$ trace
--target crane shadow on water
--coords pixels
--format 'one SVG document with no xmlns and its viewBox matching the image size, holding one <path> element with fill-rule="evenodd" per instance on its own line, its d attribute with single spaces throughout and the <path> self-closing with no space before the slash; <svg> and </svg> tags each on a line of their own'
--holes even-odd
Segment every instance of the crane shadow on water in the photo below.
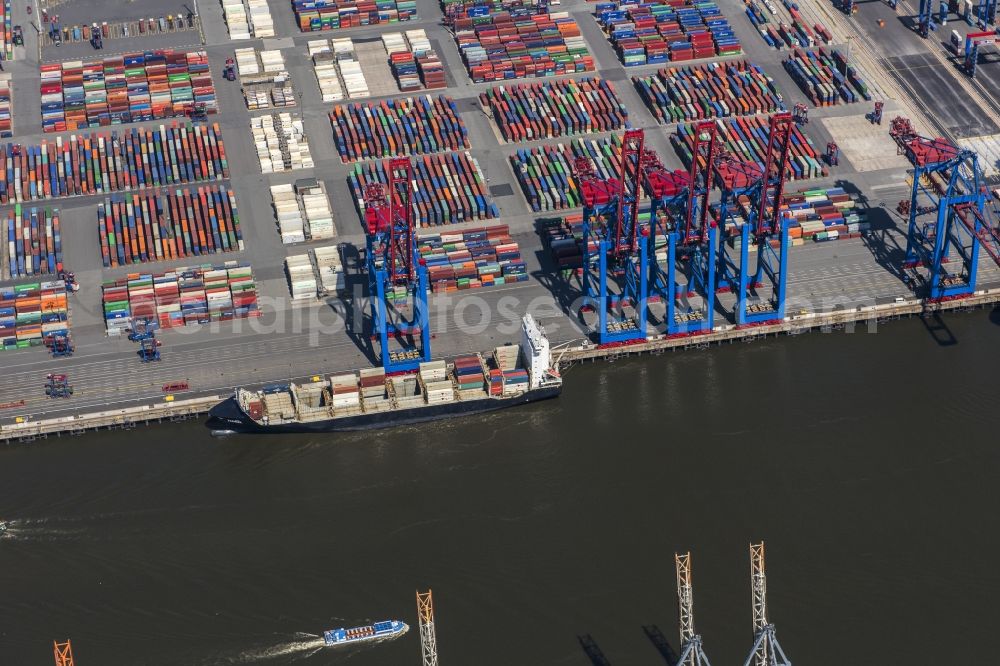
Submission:
<svg viewBox="0 0 1000 666">
<path fill-rule="evenodd" d="M 596 642 L 590 634 L 583 634 L 576 636 L 579 642 L 581 647 L 593 666 L 610 666 L 611 662 L 607 658 Z"/>
<path fill-rule="evenodd" d="M 920 319 L 928 333 L 938 346 L 944 347 L 958 345 L 958 340 L 941 316 L 939 311 L 926 312 L 921 315 Z"/>
<path fill-rule="evenodd" d="M 677 662 L 679 657 L 667 639 L 658 626 L 654 625 L 644 625 L 642 628 L 644 633 L 669 666 L 674 666 Z"/>
</svg>

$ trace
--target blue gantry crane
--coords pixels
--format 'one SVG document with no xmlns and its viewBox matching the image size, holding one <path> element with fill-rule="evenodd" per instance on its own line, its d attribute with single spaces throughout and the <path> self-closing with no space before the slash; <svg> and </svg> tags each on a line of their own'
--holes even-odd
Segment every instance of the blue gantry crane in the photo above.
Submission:
<svg viewBox="0 0 1000 666">
<path fill-rule="evenodd" d="M 963 69 L 970 77 L 974 78 L 976 73 L 981 48 L 996 44 L 1000 38 L 1000 27 L 997 30 L 972 33 L 967 34 L 964 47 L 964 54 Z"/>
<path fill-rule="evenodd" d="M 738 326 L 758 325 L 781 320 L 785 315 L 789 243 L 789 229 L 780 210 L 787 173 L 794 120 L 791 114 L 784 112 L 772 115 L 769 121 L 768 141 L 763 165 L 742 160 L 730 154 L 721 155 L 714 164 L 717 181 L 722 189 L 718 218 L 723 230 L 719 235 L 717 264 L 719 291 L 734 291 L 736 295 L 735 322 Z M 729 247 L 739 240 L 738 261 L 729 255 Z M 756 247 L 756 266 L 751 273 L 750 247 Z M 742 218 L 742 223 L 732 226 L 725 224 L 735 218 Z M 772 291 L 765 297 L 760 296 L 769 284 Z"/>
<path fill-rule="evenodd" d="M 931 302 L 966 297 L 975 291 L 979 257 L 981 246 L 1000 266 L 1000 235 L 986 207 L 986 188 L 976 152 L 956 146 L 946 139 L 919 136 L 908 118 L 898 117 L 891 122 L 890 134 L 914 166 L 910 199 L 901 203 L 900 210 L 908 215 L 907 243 L 904 267 L 908 268 L 925 267 L 928 271 L 926 298 Z"/>
<path fill-rule="evenodd" d="M 365 215 L 367 230 L 366 258 L 370 300 L 374 332 L 379 338 L 382 364 L 387 373 L 413 371 L 422 363 L 431 359 L 431 340 L 428 306 L 428 280 L 426 267 L 418 257 L 411 193 L 412 165 L 408 158 L 392 158 L 389 163 L 387 185 L 372 182 L 365 187 Z M 390 349 L 390 340 L 398 345 L 400 349 Z"/>
<path fill-rule="evenodd" d="M 666 305 L 666 332 L 668 336 L 682 336 L 711 331 L 714 325 L 714 316 L 717 228 L 708 218 L 712 168 L 717 148 L 717 125 L 710 120 L 696 124 L 689 171 L 668 171 L 653 152 L 646 151 L 643 158 L 644 183 L 651 200 L 648 244 L 649 294 L 660 296 Z M 666 244 L 665 262 L 657 258 L 657 248 Z M 697 309 L 690 305 L 690 299 L 701 296 L 703 305 Z"/>
<path fill-rule="evenodd" d="M 648 290 L 648 237 L 639 226 L 638 211 L 641 188 L 644 133 L 640 130 L 625 130 L 621 151 L 621 172 L 618 178 L 600 179 L 590 158 L 580 157 L 574 161 L 574 172 L 579 184 L 583 201 L 583 307 L 594 309 L 598 316 L 597 341 L 602 345 L 622 344 L 645 340 Z"/>
</svg>

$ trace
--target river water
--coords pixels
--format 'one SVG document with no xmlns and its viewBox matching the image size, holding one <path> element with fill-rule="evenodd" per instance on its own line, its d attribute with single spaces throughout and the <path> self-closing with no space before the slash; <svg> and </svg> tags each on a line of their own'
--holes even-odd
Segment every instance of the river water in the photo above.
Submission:
<svg viewBox="0 0 1000 666">
<path fill-rule="evenodd" d="M 767 541 L 769 615 L 792 662 L 814 665 L 992 663 L 997 594 L 1000 590 L 997 389 L 1000 311 L 948 317 L 945 329 L 930 331 L 917 320 L 883 324 L 876 334 L 835 332 L 570 368 L 560 400 L 480 418 L 375 434 L 214 439 L 196 422 L 48 441 L 0 450 L 0 514 L 15 525 L 0 541 L 0 665 L 51 664 L 51 640 L 72 638 L 78 666 L 281 664 L 420 664 L 414 590 L 432 587 L 435 596 L 441 663 L 454 665 L 591 664 L 578 639 L 589 634 L 611 665 L 665 664 L 642 627 L 656 625 L 677 648 L 673 552 L 692 551 L 697 624 L 713 664 L 740 664 L 751 644 L 748 542 Z M 320 649 L 322 629 L 401 618 L 415 628 L 401 639 L 361 648 Z"/>
</svg>

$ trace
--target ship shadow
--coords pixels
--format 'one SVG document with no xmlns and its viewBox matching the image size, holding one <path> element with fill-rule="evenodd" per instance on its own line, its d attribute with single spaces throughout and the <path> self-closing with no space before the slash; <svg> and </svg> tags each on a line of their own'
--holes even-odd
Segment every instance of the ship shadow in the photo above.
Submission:
<svg viewBox="0 0 1000 666">
<path fill-rule="evenodd" d="M 642 629 L 647 637 L 665 661 L 669 666 L 676 666 L 679 657 L 667 639 L 658 626 L 654 625 L 643 625 Z"/>
<path fill-rule="evenodd" d="M 611 662 L 607 658 L 596 642 L 590 634 L 584 634 L 576 636 L 581 647 L 593 666 L 610 666 Z"/>
</svg>

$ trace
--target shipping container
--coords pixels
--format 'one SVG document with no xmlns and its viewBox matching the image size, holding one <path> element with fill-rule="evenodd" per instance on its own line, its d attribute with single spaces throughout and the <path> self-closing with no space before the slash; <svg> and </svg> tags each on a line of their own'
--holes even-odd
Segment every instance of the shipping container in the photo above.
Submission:
<svg viewBox="0 0 1000 666">
<path fill-rule="evenodd" d="M 421 97 L 385 100 L 377 103 L 355 104 L 336 106 L 329 115 L 337 148 L 343 162 L 371 158 L 412 155 L 457 150 L 469 148 L 468 131 L 451 97 L 426 95 Z"/>
<path fill-rule="evenodd" d="M 479 96 L 483 108 L 492 118 L 504 140 L 511 142 L 528 141 L 576 134 L 617 130 L 628 126 L 628 111 L 619 100 L 611 83 L 598 77 L 575 80 L 561 80 L 528 84 L 514 84 L 495 87 Z"/>
</svg>

